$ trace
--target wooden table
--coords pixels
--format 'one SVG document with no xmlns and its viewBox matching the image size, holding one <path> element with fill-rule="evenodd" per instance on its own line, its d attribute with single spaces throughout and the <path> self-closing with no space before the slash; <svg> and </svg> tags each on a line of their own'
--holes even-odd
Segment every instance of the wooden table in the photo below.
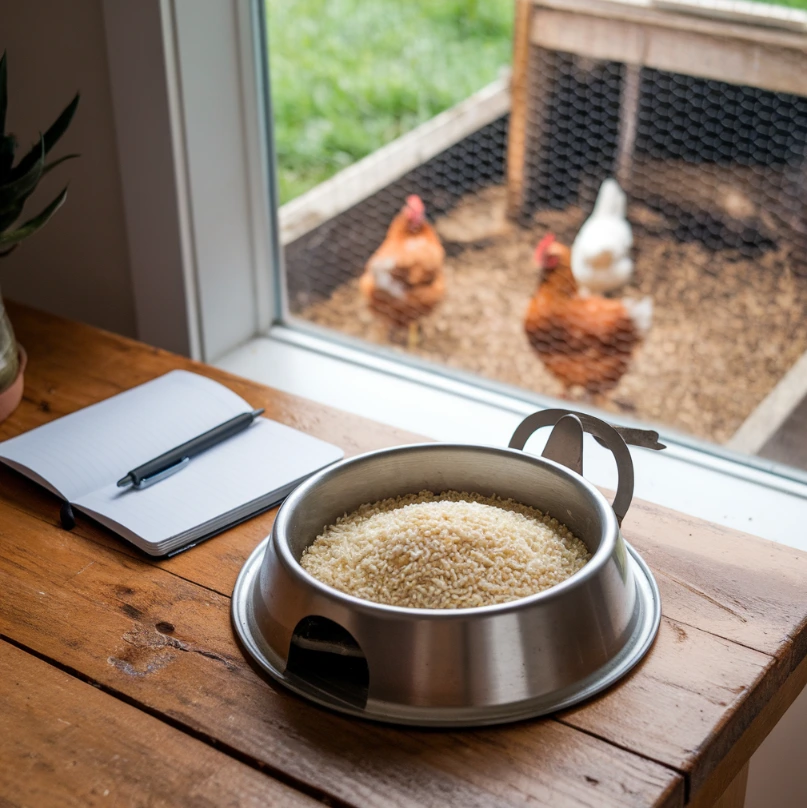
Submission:
<svg viewBox="0 0 807 808">
<path fill-rule="evenodd" d="M 229 597 L 242 562 L 270 529 L 275 512 L 265 513 L 171 560 L 153 561 L 100 527 L 82 519 L 71 533 L 58 527 L 58 500 L 20 476 L 2 469 L 0 479 L 0 798 L 2 805 L 281 805 L 508 806 L 677 806 L 742 805 L 747 760 L 804 685 L 807 674 L 806 554 L 643 503 L 635 503 L 624 524 L 625 534 L 652 567 L 662 593 L 664 615 L 658 640 L 639 668 L 604 695 L 550 718 L 476 731 L 403 730 L 346 718 L 311 705 L 258 674 L 241 653 L 231 630 Z M 0 438 L 10 437 L 180 366 L 220 380 L 275 419 L 341 445 L 349 454 L 414 440 L 415 436 L 321 406 L 95 329 L 13 306 L 9 312 L 29 356 L 24 402 L 0 428 Z"/>
</svg>

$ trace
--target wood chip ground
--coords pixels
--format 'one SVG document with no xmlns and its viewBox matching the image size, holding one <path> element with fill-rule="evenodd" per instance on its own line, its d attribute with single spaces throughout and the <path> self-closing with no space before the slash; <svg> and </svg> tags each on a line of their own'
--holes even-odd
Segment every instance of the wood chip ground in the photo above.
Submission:
<svg viewBox="0 0 807 808">
<path fill-rule="evenodd" d="M 634 229 L 636 271 L 632 282 L 622 294 L 633 297 L 652 296 L 655 308 L 653 328 L 635 355 L 629 371 L 599 405 L 610 411 L 721 443 L 727 441 L 807 348 L 807 279 L 790 271 L 790 247 L 781 240 L 776 248 L 751 259 L 736 250 L 711 251 L 698 242 L 679 242 L 670 237 L 670 223 L 649 208 L 633 205 L 628 213 Z M 563 387 L 545 369 L 529 345 L 523 329 L 523 317 L 538 280 L 531 256 L 537 242 L 548 230 L 570 245 L 585 216 L 579 207 L 536 213 L 532 227 L 517 226 L 504 217 L 504 189 L 494 187 L 467 197 L 452 212 L 435 223 L 447 249 L 445 300 L 434 312 L 420 320 L 420 341 L 413 353 L 420 358 L 562 399 Z M 356 278 L 336 289 L 330 298 L 297 313 L 305 319 L 370 342 L 406 351 L 406 332 L 392 333 L 370 313 L 357 288 L 363 266 L 356 266 Z"/>
</svg>

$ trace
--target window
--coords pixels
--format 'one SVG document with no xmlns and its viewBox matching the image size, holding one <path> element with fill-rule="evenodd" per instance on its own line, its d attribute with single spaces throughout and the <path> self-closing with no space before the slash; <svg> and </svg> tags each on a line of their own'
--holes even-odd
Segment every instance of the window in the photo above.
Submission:
<svg viewBox="0 0 807 808">
<path fill-rule="evenodd" d="M 732 73 L 732 64 L 716 69 L 704 58 L 671 57 L 675 70 L 633 63 L 629 40 L 606 10 L 584 18 L 555 11 L 555 22 L 581 34 L 576 42 L 539 19 L 541 3 L 531 5 L 512 30 L 510 2 L 332 3 L 323 15 L 319 4 L 266 0 L 284 271 L 284 324 L 450 375 L 471 374 L 484 386 L 539 401 L 562 399 L 572 406 L 597 407 L 614 420 L 652 425 L 660 430 L 807 468 L 807 449 L 795 448 L 792 438 L 807 416 L 807 246 L 803 214 L 807 102 L 796 81 Z M 407 197 L 418 195 L 446 253 L 438 284 L 365 268 Z M 549 283 L 530 321 L 526 313 L 540 281 L 533 251 L 549 233 L 571 251 L 571 277 L 605 300 L 570 298 Z M 512 34 L 523 47 L 517 94 L 510 98 L 509 68 Z M 592 24 L 611 25 L 614 40 L 605 46 L 582 36 Z M 654 24 L 664 27 L 671 16 L 660 11 Z M 363 272 L 372 292 L 359 285 Z"/>
<path fill-rule="evenodd" d="M 173 172 L 152 164 L 153 148 L 134 160 L 140 139 L 122 148 L 123 169 L 149 188 L 149 198 L 125 181 L 131 243 L 164 251 L 166 241 L 151 235 L 166 220 L 155 201 L 177 200 L 184 300 L 189 332 L 196 332 L 196 356 L 275 385 L 434 437 L 504 443 L 522 415 L 568 396 L 523 328 L 526 309 L 539 283 L 533 248 L 548 230 L 569 246 L 587 217 L 604 179 L 613 174 L 625 188 L 634 240 L 634 273 L 628 285 L 607 295 L 653 299 L 653 325 L 613 389 L 592 392 L 576 386 L 565 400 L 574 408 L 596 408 L 615 422 L 658 427 L 670 449 L 660 455 L 637 452 L 637 495 L 754 532 L 770 510 L 771 491 L 782 497 L 771 537 L 799 533 L 807 477 L 782 449 L 801 448 L 789 437 L 801 414 L 805 372 L 799 242 L 792 211 L 803 172 L 804 129 L 803 98 L 784 87 L 772 90 L 648 66 L 635 70 L 622 54 L 569 55 L 569 42 L 522 40 L 514 95 L 497 50 L 477 77 L 419 117 L 402 117 L 366 156 L 335 150 L 327 179 L 307 189 L 275 173 L 273 135 L 266 121 L 277 117 L 283 100 L 266 86 L 267 10 L 263 1 L 167 0 L 150 8 L 168 79 L 164 103 L 173 151 Z M 393 216 L 412 192 L 420 195 L 446 249 L 446 294 L 438 307 L 421 319 L 412 344 L 408 327 L 388 331 L 355 286 Z M 133 261 L 140 324 L 169 322 L 158 293 L 176 262 Z M 136 30 L 144 37 L 146 5 L 114 10 L 105 8 L 112 65 Z M 711 344 L 691 334 L 721 330 L 738 300 L 744 327 L 722 341 L 724 376 L 716 374 Z M 608 466 L 595 450 L 587 473 L 600 484 L 612 482 Z M 533 26 L 531 36 L 569 36 L 570 27 Z M 692 300 L 702 314 L 678 323 Z M 145 110 L 142 103 L 129 112 L 142 129 Z M 282 15 L 308 7 L 302 2 L 281 5 Z M 411 15 L 440 4 L 406 4 Z M 330 143 L 318 121 L 311 136 Z M 506 20 L 517 38 L 524 21 Z M 731 441 L 746 432 L 738 455 Z M 762 334 L 754 318 L 772 321 Z M 152 104 L 158 87 L 150 85 L 147 100 Z M 293 58 L 296 44 L 280 56 Z"/>
</svg>

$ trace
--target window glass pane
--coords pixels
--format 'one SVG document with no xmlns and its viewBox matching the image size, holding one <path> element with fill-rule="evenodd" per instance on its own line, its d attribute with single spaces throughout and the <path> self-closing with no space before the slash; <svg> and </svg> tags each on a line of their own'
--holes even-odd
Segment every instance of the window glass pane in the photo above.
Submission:
<svg viewBox="0 0 807 808">
<path fill-rule="evenodd" d="M 586 17 L 559 12 L 528 32 L 534 5 L 514 23 L 512 1 L 396 2 L 268 2 L 272 85 L 281 193 L 285 203 L 280 213 L 290 320 L 360 340 L 368 346 L 587 408 L 604 409 L 612 420 L 636 422 L 807 469 L 807 163 L 807 88 L 807 55 L 782 47 L 762 71 L 754 69 L 753 49 L 766 37 L 764 25 L 747 24 L 748 36 L 737 38 L 736 22 L 714 19 L 724 29 L 703 47 L 661 10 L 655 20 L 674 44 L 663 64 L 641 64 L 631 27 L 616 15 L 594 10 L 602 37 L 591 37 Z M 523 42 L 525 58 L 514 67 L 521 92 L 508 94 L 514 35 Z"/>
</svg>

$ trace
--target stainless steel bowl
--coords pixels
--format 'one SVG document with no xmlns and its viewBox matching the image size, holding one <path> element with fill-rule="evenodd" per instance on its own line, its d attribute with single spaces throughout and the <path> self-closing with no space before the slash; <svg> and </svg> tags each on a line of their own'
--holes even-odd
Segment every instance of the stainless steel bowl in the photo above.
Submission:
<svg viewBox="0 0 807 808">
<path fill-rule="evenodd" d="M 586 415 L 547 410 L 526 420 L 510 444 L 523 446 L 536 427 L 557 422 L 542 458 L 517 450 L 440 443 L 399 447 L 367 454 L 332 465 L 297 488 L 281 507 L 271 534 L 244 565 L 233 598 L 234 625 L 248 653 L 278 681 L 316 702 L 356 715 L 399 723 L 452 726 L 494 723 L 543 714 L 573 704 L 607 687 L 639 661 L 653 641 L 660 619 L 659 595 L 650 571 L 620 535 L 619 524 L 632 496 L 633 472 L 628 449 L 613 428 Z M 593 557 L 578 573 L 547 591 L 509 603 L 478 608 L 431 610 L 393 607 L 358 599 L 329 587 L 308 574 L 298 563 L 305 548 L 336 518 L 366 503 L 423 490 L 458 490 L 513 499 L 549 513 L 570 528 L 587 546 Z M 581 468 L 583 429 L 590 431 L 614 450 L 620 472 L 619 519 L 602 494 L 574 469 Z"/>
</svg>

